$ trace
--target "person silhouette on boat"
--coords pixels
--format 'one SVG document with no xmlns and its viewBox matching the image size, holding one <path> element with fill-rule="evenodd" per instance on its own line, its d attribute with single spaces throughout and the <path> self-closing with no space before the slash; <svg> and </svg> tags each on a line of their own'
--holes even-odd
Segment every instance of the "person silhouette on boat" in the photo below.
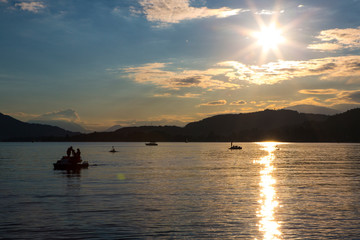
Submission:
<svg viewBox="0 0 360 240">
<path fill-rule="evenodd" d="M 71 145 L 67 150 L 67 157 L 70 158 L 71 154 L 74 153 L 73 147 Z"/>
<path fill-rule="evenodd" d="M 79 148 L 77 148 L 76 154 L 74 151 L 74 155 L 75 161 L 76 163 L 81 162 L 81 153 Z"/>
</svg>

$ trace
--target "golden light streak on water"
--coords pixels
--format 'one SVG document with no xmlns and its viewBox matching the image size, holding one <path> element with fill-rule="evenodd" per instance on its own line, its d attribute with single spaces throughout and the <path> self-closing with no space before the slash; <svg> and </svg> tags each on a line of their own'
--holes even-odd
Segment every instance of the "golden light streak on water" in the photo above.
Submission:
<svg viewBox="0 0 360 240">
<path fill-rule="evenodd" d="M 273 177 L 273 173 L 275 169 L 272 164 L 275 159 L 274 151 L 278 149 L 276 142 L 262 142 L 257 144 L 263 147 L 261 148 L 269 153 L 267 155 L 253 162 L 257 164 L 261 165 L 260 176 L 260 197 L 258 202 L 260 203 L 260 208 L 257 212 L 257 216 L 260 218 L 258 226 L 259 226 L 259 231 L 263 232 L 263 240 L 270 240 L 281 239 L 281 233 L 279 229 L 280 226 L 275 217 L 276 211 L 277 206 L 278 208 L 278 202 L 276 199 L 276 190 L 274 186 L 277 180 Z"/>
</svg>

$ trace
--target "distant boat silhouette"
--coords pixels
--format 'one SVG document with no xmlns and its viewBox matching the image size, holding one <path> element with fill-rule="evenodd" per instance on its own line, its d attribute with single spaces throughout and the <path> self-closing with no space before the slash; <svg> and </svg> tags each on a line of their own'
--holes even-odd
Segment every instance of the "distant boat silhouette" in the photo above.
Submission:
<svg viewBox="0 0 360 240">
<path fill-rule="evenodd" d="M 155 146 L 159 145 L 155 142 L 147 142 L 149 143 L 145 143 L 145 145 L 150 146 Z"/>
<path fill-rule="evenodd" d="M 108 152 L 113 152 L 111 153 L 119 152 L 115 150 L 114 146 L 112 146 L 112 149 Z"/>
<path fill-rule="evenodd" d="M 233 150 L 234 149 L 238 149 L 238 150 L 242 149 L 242 147 L 237 145 L 233 145 L 233 142 L 231 142 L 231 147 L 229 149 Z"/>
<path fill-rule="evenodd" d="M 54 170 L 78 170 L 84 168 L 88 168 L 89 165 L 88 162 L 84 161 L 82 162 L 81 158 L 79 159 L 76 158 L 72 156 L 71 157 L 67 156 L 63 156 L 62 158 L 55 163 L 53 164 L 54 168 Z"/>
<path fill-rule="evenodd" d="M 76 153 L 71 146 L 67 150 L 67 155 L 62 157 L 62 158 L 55 163 L 53 163 L 54 169 L 55 170 L 79 170 L 83 168 L 88 168 L 89 165 L 88 162 L 84 161 L 82 161 L 81 154 L 80 150 L 78 148 Z"/>
</svg>

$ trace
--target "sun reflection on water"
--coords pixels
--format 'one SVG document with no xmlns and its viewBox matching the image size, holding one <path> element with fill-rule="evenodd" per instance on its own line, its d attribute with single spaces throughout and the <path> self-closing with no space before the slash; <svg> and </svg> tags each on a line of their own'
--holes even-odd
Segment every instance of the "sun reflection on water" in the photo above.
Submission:
<svg viewBox="0 0 360 240">
<path fill-rule="evenodd" d="M 274 151 L 278 149 L 276 142 L 262 142 L 258 144 L 263 148 L 261 149 L 267 151 L 268 155 L 254 161 L 255 164 L 259 164 L 261 166 L 260 175 L 260 197 L 258 202 L 260 203 L 260 207 L 256 214 L 260 218 L 259 223 L 259 229 L 263 234 L 263 240 L 277 239 L 281 239 L 281 233 L 279 229 L 279 224 L 275 218 L 275 211 L 278 206 L 278 202 L 276 199 L 276 191 L 274 186 L 276 182 L 275 178 L 272 175 L 275 169 L 272 164 L 275 158 Z"/>
</svg>

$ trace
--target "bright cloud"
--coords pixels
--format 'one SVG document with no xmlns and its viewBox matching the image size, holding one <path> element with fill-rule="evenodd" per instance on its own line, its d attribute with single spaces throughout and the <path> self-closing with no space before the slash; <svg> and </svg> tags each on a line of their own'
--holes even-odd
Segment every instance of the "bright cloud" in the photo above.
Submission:
<svg viewBox="0 0 360 240">
<path fill-rule="evenodd" d="M 321 31 L 319 35 L 315 38 L 317 38 L 322 42 L 309 45 L 308 48 L 313 49 L 325 51 L 330 51 L 342 49 L 356 48 L 360 48 L 360 27 L 358 28 L 337 29 L 332 29 Z"/>
<path fill-rule="evenodd" d="M 255 12 L 256 15 L 271 15 L 280 13 L 284 13 L 285 11 L 283 10 L 279 11 L 275 11 L 263 9 L 260 11 Z"/>
<path fill-rule="evenodd" d="M 169 93 L 165 93 L 161 94 L 154 94 L 154 97 L 169 97 L 172 95 Z"/>
<path fill-rule="evenodd" d="M 63 110 L 46 113 L 42 115 L 38 116 L 33 120 L 59 120 L 73 122 L 79 122 L 80 120 L 80 118 L 76 111 L 71 109 L 66 109 L 68 110 Z"/>
<path fill-rule="evenodd" d="M 229 104 L 231 105 L 242 105 L 246 104 L 246 101 L 242 100 L 237 100 L 239 101 L 234 101 Z"/>
<path fill-rule="evenodd" d="M 200 94 L 185 93 L 187 94 L 176 96 L 179 98 L 196 98 L 200 97 Z"/>
<path fill-rule="evenodd" d="M 339 90 L 335 89 L 301 89 L 303 90 L 299 90 L 299 93 L 311 95 L 331 95 L 339 93 Z"/>
<path fill-rule="evenodd" d="M 352 104 L 359 105 L 360 103 L 360 90 L 347 90 L 327 89 L 304 89 L 299 91 L 299 93 L 310 95 L 335 95 L 335 96 L 331 98 L 321 99 L 316 97 L 312 97 L 304 99 L 299 101 L 293 102 L 290 104 L 295 105 L 304 104 L 321 106 L 330 107 L 341 104 Z"/>
<path fill-rule="evenodd" d="M 225 7 L 217 9 L 210 9 L 206 7 L 197 8 L 190 6 L 190 0 L 142 0 L 138 3 L 143 7 L 143 12 L 146 16 L 147 20 L 151 22 L 166 23 L 164 24 L 178 23 L 184 20 L 197 19 L 201 18 L 212 17 L 223 18 L 238 14 L 241 12 L 247 11 L 249 10 L 237 9 L 233 9 Z"/>
<path fill-rule="evenodd" d="M 228 78 L 234 82 L 237 80 L 244 80 L 254 84 L 262 85 L 263 84 L 275 84 L 285 80 L 289 80 L 300 77 L 319 76 L 321 80 L 339 80 L 343 81 L 345 77 L 350 83 L 360 82 L 360 56 L 343 56 L 341 57 L 333 57 L 317 59 L 312 59 L 305 61 L 286 61 L 280 60 L 276 62 L 271 62 L 260 66 L 254 65 L 246 65 L 242 63 L 234 61 L 228 61 L 219 63 L 218 66 L 228 67 L 232 67 L 234 71 L 225 73 Z"/>
<path fill-rule="evenodd" d="M 227 101 L 225 100 L 216 100 L 218 101 L 213 101 L 201 104 L 198 106 L 217 106 L 226 105 Z"/>
<path fill-rule="evenodd" d="M 303 100 L 294 101 L 289 104 L 289 106 L 298 105 L 307 105 L 324 106 L 325 108 L 326 104 L 322 103 L 320 99 L 315 97 L 309 97 L 311 98 L 301 99 Z"/>
<path fill-rule="evenodd" d="M 215 79 L 217 75 L 218 76 L 223 76 L 229 72 L 233 70 L 229 68 L 213 68 L 205 70 L 182 70 L 184 69 L 167 70 L 167 67 L 172 63 L 150 63 L 141 66 L 124 68 L 120 70 L 139 83 L 149 83 L 157 85 L 163 88 L 177 89 L 183 88 L 196 87 L 210 90 L 219 89 L 239 88 L 239 85 L 233 83 Z"/>
<path fill-rule="evenodd" d="M 275 84 L 280 82 L 297 78 L 313 76 L 321 80 L 340 81 L 350 84 L 355 84 L 360 82 L 360 56 L 344 56 L 340 57 L 333 57 L 317 59 L 312 59 L 305 61 L 285 61 L 281 60 L 261 65 L 248 65 L 235 61 L 227 61 L 218 63 L 215 67 L 203 70 L 188 70 L 181 68 L 171 68 L 172 63 L 150 63 L 140 66 L 123 68 L 116 70 L 126 74 L 136 82 L 146 84 L 153 84 L 163 88 L 178 90 L 182 88 L 190 88 L 195 87 L 209 90 L 228 89 L 239 89 L 247 84 L 268 85 Z"/>
<path fill-rule="evenodd" d="M 335 96 L 337 97 L 326 100 L 326 102 L 332 103 L 333 105 L 338 104 L 360 104 L 360 90 L 353 90 L 347 91 L 343 90 L 345 91 L 341 91 Z"/>
<path fill-rule="evenodd" d="M 24 11 L 28 11 L 36 13 L 40 11 L 41 9 L 45 8 L 45 5 L 41 2 L 19 2 L 21 3 L 17 3 L 14 5 L 20 7 L 20 9 Z"/>
</svg>

